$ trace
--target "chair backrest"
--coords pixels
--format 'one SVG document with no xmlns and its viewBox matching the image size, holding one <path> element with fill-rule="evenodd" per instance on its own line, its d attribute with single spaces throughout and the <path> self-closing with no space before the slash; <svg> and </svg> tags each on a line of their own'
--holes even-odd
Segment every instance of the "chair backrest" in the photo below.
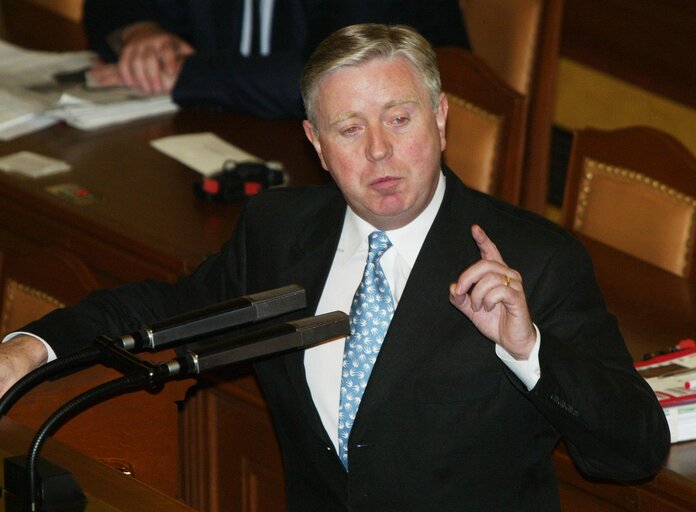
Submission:
<svg viewBox="0 0 696 512">
<path fill-rule="evenodd" d="M 21 255 L 5 254 L 4 261 L 0 270 L 0 306 L 0 333 L 9 332 L 57 308 L 76 303 L 90 292 L 98 289 L 98 284 L 91 272 L 81 260 L 71 253 L 59 248 L 48 248 Z"/>
<path fill-rule="evenodd" d="M 613 131 L 585 130 L 575 132 L 570 158 L 563 205 L 562 222 L 565 227 L 632 255 L 679 276 L 692 279 L 696 279 L 696 258 L 693 253 L 696 240 L 696 157 L 672 136 L 656 129 L 645 127 L 633 127 Z"/>
<path fill-rule="evenodd" d="M 480 58 L 461 48 L 441 47 L 436 50 L 442 81 L 443 90 L 448 95 L 449 110 L 446 136 L 447 146 L 443 156 L 445 163 L 470 187 L 499 197 L 514 204 L 519 204 L 520 194 L 526 107 L 526 99 L 503 82 Z"/>
<path fill-rule="evenodd" d="M 459 0 L 474 53 L 479 56 L 509 85 L 529 98 L 521 196 L 521 205 L 543 214 L 546 207 L 547 199 L 551 136 L 562 19 L 563 0 Z"/>
</svg>

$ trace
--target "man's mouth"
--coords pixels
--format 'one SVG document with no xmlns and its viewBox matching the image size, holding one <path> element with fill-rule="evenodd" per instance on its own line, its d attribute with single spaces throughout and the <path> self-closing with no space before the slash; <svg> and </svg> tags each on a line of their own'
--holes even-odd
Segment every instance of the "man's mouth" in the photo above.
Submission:
<svg viewBox="0 0 696 512">
<path fill-rule="evenodd" d="M 371 188 L 380 191 L 387 191 L 392 188 L 396 186 L 401 180 L 401 178 L 395 177 L 385 176 L 387 177 L 382 177 L 375 180 L 370 183 Z"/>
</svg>

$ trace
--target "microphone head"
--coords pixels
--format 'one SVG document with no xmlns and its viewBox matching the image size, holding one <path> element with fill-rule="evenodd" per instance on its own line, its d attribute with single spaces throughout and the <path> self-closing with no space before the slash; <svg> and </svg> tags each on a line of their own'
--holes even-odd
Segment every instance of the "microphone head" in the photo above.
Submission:
<svg viewBox="0 0 696 512">
<path fill-rule="evenodd" d="M 162 348 L 194 338 L 209 335 L 242 325 L 268 319 L 305 308 L 306 298 L 304 289 L 296 284 L 242 296 L 201 308 L 142 327 L 139 331 L 125 335 L 120 338 L 122 346 L 128 350 L 134 350 L 146 348 L 152 350 Z"/>
<path fill-rule="evenodd" d="M 270 355 L 295 349 L 305 348 L 334 339 L 347 336 L 350 332 L 349 316 L 342 312 L 337 311 L 288 322 L 257 330 L 246 335 L 222 340 L 190 350 L 185 354 L 180 362 L 182 367 L 186 368 L 186 372 L 197 374 L 231 364 L 242 361 Z"/>
</svg>

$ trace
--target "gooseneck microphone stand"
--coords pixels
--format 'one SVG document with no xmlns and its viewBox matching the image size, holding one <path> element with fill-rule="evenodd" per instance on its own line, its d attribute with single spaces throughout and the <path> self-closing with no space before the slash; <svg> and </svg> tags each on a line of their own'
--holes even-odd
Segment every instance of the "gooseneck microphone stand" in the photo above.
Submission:
<svg viewBox="0 0 696 512">
<path fill-rule="evenodd" d="M 348 336 L 350 330 L 348 316 L 341 312 L 332 312 L 260 329 L 244 335 L 203 344 L 198 349 L 188 349 L 183 355 L 169 361 L 153 364 L 138 357 L 127 351 L 115 339 L 100 337 L 95 341 L 105 364 L 122 372 L 123 376 L 100 385 L 79 395 L 63 405 L 40 427 L 31 443 L 26 459 L 27 499 L 28 511 L 37 512 L 44 510 L 47 498 L 37 484 L 37 462 L 41 450 L 46 440 L 68 421 L 89 408 L 111 398 L 130 392 L 144 390 L 153 393 L 159 392 L 166 382 L 179 378 L 185 378 L 243 361 L 298 349 L 307 348 L 332 339 Z"/>
</svg>

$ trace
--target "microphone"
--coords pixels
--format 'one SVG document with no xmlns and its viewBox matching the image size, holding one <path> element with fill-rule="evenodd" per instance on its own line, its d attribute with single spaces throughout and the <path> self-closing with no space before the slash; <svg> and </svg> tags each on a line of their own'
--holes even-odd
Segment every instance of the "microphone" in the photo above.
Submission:
<svg viewBox="0 0 696 512">
<path fill-rule="evenodd" d="M 331 339 L 348 336 L 350 332 L 349 316 L 342 312 L 333 312 L 289 322 L 257 330 L 249 334 L 219 341 L 187 350 L 185 354 L 166 363 L 171 376 L 183 376 L 196 375 L 228 365 L 246 360 L 295 349 L 306 348 Z"/>
<path fill-rule="evenodd" d="M 113 366 L 122 371 L 132 369 L 131 373 L 119 378 L 102 384 L 79 395 L 63 405 L 40 427 L 30 445 L 26 460 L 27 486 L 17 483 L 17 489 L 7 489 L 16 495 L 26 491 L 30 510 L 35 511 L 42 501 L 60 500 L 60 497 L 49 496 L 37 480 L 37 462 L 42 448 L 47 438 L 57 431 L 61 426 L 81 412 L 110 398 L 139 389 L 155 392 L 168 381 L 212 370 L 238 362 L 268 355 L 311 346 L 335 338 L 348 336 L 350 329 L 349 316 L 338 311 L 285 323 L 255 331 L 249 334 L 211 343 L 198 349 L 190 350 L 184 355 L 170 361 L 154 364 L 141 359 L 106 339 L 103 343 L 109 356 L 120 361 Z"/>
<path fill-rule="evenodd" d="M 212 334 L 218 331 L 288 313 L 306 307 L 305 289 L 297 285 L 288 286 L 239 297 L 198 309 L 148 325 L 144 325 L 138 331 L 112 339 L 115 345 L 127 351 L 134 351 L 146 349 L 154 350 L 178 343 L 192 337 Z M 0 399 L 0 417 L 6 414 L 21 396 L 46 379 L 66 376 L 82 367 L 103 363 L 105 359 L 104 345 L 98 337 L 91 346 L 55 360 L 39 367 L 28 373 L 12 386 Z"/>
<path fill-rule="evenodd" d="M 243 324 L 263 320 L 301 309 L 307 306 L 304 288 L 297 285 L 288 286 L 239 297 L 198 309 L 148 325 L 142 326 L 140 330 L 121 336 L 120 341 L 122 347 L 127 350 L 158 349 L 195 337 L 209 334 Z"/>
</svg>

